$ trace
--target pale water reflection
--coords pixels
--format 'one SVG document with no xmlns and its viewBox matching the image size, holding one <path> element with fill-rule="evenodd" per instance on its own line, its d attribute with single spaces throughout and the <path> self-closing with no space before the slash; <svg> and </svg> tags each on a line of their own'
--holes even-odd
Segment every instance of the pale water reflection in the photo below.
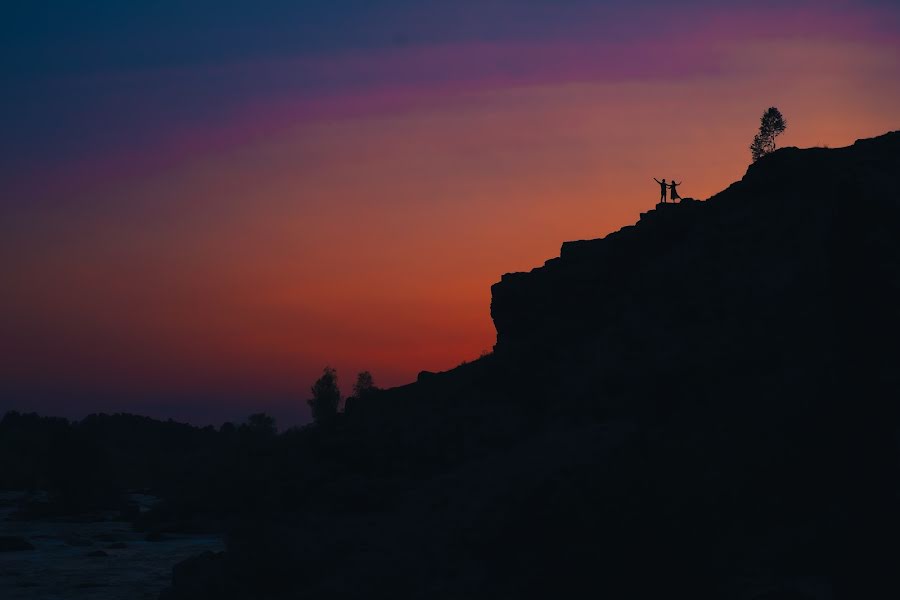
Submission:
<svg viewBox="0 0 900 600">
<path fill-rule="evenodd" d="M 160 591 L 170 583 L 172 567 L 181 560 L 206 551 L 218 552 L 225 548 L 219 536 L 166 534 L 155 541 L 147 541 L 145 534 L 133 531 L 129 522 L 102 520 L 88 522 L 76 522 L 53 519 L 26 521 L 9 519 L 23 493 L 2 493 L 0 497 L 0 536 L 13 536 L 25 538 L 35 550 L 0 552 L 0 598 L 7 600 L 90 600 L 113 599 L 156 600 Z M 146 497 L 142 501 L 151 502 L 152 498 Z"/>
</svg>

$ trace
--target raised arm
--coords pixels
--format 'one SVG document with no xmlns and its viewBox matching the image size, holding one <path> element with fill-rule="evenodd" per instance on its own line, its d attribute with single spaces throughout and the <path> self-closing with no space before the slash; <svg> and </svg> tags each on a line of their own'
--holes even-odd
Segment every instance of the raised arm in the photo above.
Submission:
<svg viewBox="0 0 900 600">
<path fill-rule="evenodd" d="M 659 184 L 661 184 L 661 182 L 654 177 L 653 179 Z"/>
</svg>

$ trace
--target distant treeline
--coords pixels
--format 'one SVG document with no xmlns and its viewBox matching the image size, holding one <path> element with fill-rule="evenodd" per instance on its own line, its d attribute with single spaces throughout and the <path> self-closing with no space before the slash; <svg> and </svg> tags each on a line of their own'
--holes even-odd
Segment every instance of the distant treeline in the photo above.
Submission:
<svg viewBox="0 0 900 600">
<path fill-rule="evenodd" d="M 291 428 L 279 436 L 274 418 L 264 413 L 251 414 L 244 423 L 225 422 L 221 427 L 198 427 L 170 420 L 164 421 L 132 414 L 93 414 L 79 421 L 10 410 L 0 421 L 0 490 L 23 490 L 43 493 L 21 511 L 21 516 L 56 516 L 111 509 L 131 512 L 126 496 L 127 492 L 146 492 L 188 507 L 187 513 L 230 512 L 255 501 L 265 478 L 275 475 L 273 468 L 286 468 L 279 456 L 296 453 L 289 448 L 306 445 L 302 440 L 315 434 L 302 428 Z M 337 429 L 342 400 L 335 370 L 327 367 L 312 387 L 312 398 L 308 401 L 317 423 L 331 430 Z M 358 375 L 353 395 L 346 399 L 347 406 L 378 391 L 368 371 Z M 175 527 L 185 527 L 185 523 L 168 523 Z M 251 488 L 249 499 L 242 490 Z"/>
<path fill-rule="evenodd" d="M 46 492 L 46 500 L 23 507 L 23 516 L 67 515 L 90 511 L 114 509 L 129 510 L 124 493 L 131 491 L 142 491 L 165 497 L 199 486 L 198 478 L 221 469 L 227 448 L 248 448 L 275 434 L 274 419 L 265 415 L 253 415 L 246 423 L 238 425 L 227 423 L 217 430 L 212 427 L 199 428 L 187 424 L 128 414 L 93 414 L 80 421 L 11 411 L 0 420 L 0 489 Z"/>
<path fill-rule="evenodd" d="M 473 420 L 465 431 L 459 428 L 459 416 L 449 417 L 465 407 L 454 402 L 426 406 L 404 402 L 402 393 L 383 403 L 389 393 L 374 386 L 368 373 L 361 374 L 351 396 L 341 400 L 342 410 L 337 410 L 332 398 L 336 391 L 336 373 L 328 368 L 313 388 L 313 400 L 324 397 L 331 403 L 323 412 L 320 404 L 315 423 L 278 432 L 275 419 L 264 413 L 250 415 L 245 422 L 203 427 L 130 414 L 93 414 L 79 421 L 10 411 L 0 421 L 0 491 L 21 490 L 36 492 L 18 513 L 23 518 L 70 516 L 99 511 L 114 511 L 143 530 L 178 532 L 225 532 L 255 514 L 287 511 L 364 512 L 379 506 L 406 487 L 395 482 L 433 475 L 469 454 L 495 445 L 494 437 L 508 438 L 519 427 L 502 426 L 486 407 L 479 409 L 481 426 Z M 129 500 L 130 493 L 146 493 L 162 499 L 153 510 L 141 515 Z"/>
</svg>

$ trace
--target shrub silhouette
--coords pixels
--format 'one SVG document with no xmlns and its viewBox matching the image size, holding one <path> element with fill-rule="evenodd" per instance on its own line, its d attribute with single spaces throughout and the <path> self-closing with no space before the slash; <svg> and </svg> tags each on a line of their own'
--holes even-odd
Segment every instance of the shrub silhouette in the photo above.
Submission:
<svg viewBox="0 0 900 600">
<path fill-rule="evenodd" d="M 763 114 L 760 120 L 760 127 L 759 132 L 755 135 L 750 148 L 753 162 L 757 161 L 763 156 L 767 155 L 775 150 L 775 137 L 785 131 L 787 123 L 780 111 L 775 107 L 769 107 Z"/>
<path fill-rule="evenodd" d="M 323 375 L 316 381 L 311 390 L 313 397 L 307 401 L 311 409 L 313 418 L 316 423 L 325 423 L 333 420 L 336 416 L 340 400 L 340 392 L 337 382 L 337 374 L 336 370 L 330 367 L 325 367 L 323 371 Z"/>
<path fill-rule="evenodd" d="M 369 371 L 363 371 L 357 374 L 357 379 L 353 387 L 353 394 L 345 399 L 344 410 L 345 414 L 349 414 L 358 408 L 358 402 L 370 396 L 372 392 L 378 389 L 375 385 L 373 377 Z"/>
<path fill-rule="evenodd" d="M 357 375 L 357 379 L 354 385 L 353 392 L 355 397 L 360 398 L 366 395 L 376 388 L 373 377 L 369 371 L 362 371 Z"/>
<path fill-rule="evenodd" d="M 267 436 L 275 435 L 277 431 L 275 419 L 271 416 L 265 413 L 257 413 L 249 416 L 247 422 L 247 427 L 249 431 L 262 435 Z"/>
</svg>

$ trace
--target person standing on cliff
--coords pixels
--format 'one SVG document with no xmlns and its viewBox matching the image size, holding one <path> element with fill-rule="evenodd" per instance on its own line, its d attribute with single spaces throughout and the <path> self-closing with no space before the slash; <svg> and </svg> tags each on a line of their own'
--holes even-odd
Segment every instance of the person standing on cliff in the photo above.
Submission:
<svg viewBox="0 0 900 600">
<path fill-rule="evenodd" d="M 669 187 L 671 191 L 670 193 L 670 197 L 673 202 L 681 198 L 677 191 L 676 186 L 680 185 L 684 182 L 677 182 L 673 179 Z"/>
<path fill-rule="evenodd" d="M 653 178 L 660 186 L 660 191 L 661 195 L 660 199 L 660 203 L 666 203 L 667 185 L 665 178 L 661 182 L 655 178 Z"/>
</svg>

